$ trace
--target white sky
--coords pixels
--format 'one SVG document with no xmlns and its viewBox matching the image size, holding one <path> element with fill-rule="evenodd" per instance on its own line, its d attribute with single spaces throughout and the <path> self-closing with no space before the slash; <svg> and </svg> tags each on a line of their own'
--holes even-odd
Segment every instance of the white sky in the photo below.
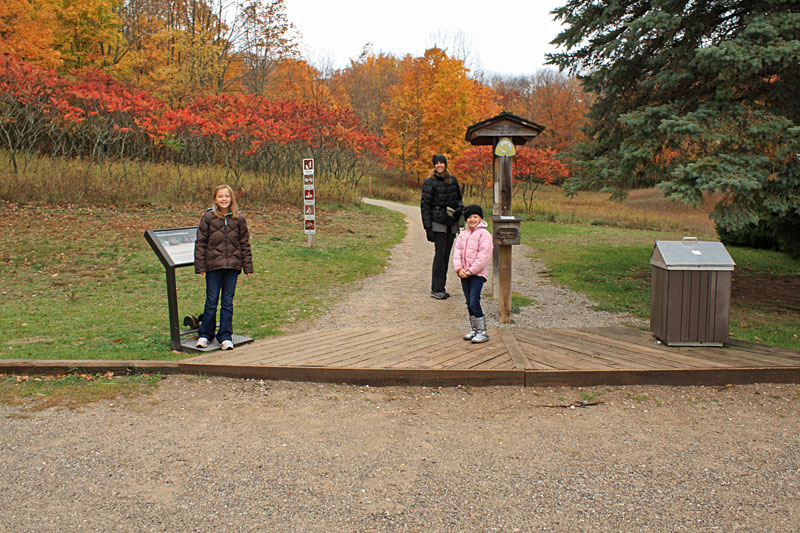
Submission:
<svg viewBox="0 0 800 533">
<path fill-rule="evenodd" d="M 566 0 L 507 0 L 498 2 L 490 0 L 395 0 L 390 2 L 362 0 L 285 0 L 286 12 L 289 20 L 301 34 L 304 56 L 314 65 L 330 61 L 335 68 L 347 67 L 350 59 L 357 59 L 366 43 L 372 43 L 373 52 L 383 52 L 402 57 L 408 54 L 420 57 L 429 46 L 443 43 L 453 57 L 453 36 L 460 35 L 469 52 L 466 65 L 485 72 L 512 75 L 530 74 L 544 67 L 545 53 L 557 51 L 550 43 L 561 29 L 549 12 L 564 4 Z M 436 36 L 451 36 L 443 41 Z"/>
</svg>

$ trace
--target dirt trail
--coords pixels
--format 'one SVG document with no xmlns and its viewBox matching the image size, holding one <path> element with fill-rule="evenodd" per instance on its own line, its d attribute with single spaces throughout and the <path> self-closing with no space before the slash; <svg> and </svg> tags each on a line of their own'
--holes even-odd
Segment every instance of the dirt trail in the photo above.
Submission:
<svg viewBox="0 0 800 533">
<path fill-rule="evenodd" d="M 310 321 L 292 326 L 291 331 L 348 327 L 382 327 L 452 329 L 467 326 L 466 309 L 459 279 L 452 271 L 448 274 L 447 291 L 453 296 L 446 300 L 437 300 L 430 297 L 431 266 L 434 250 L 433 245 L 426 240 L 420 217 L 419 207 L 366 198 L 363 202 L 404 213 L 408 230 L 405 237 L 392 251 L 388 266 L 384 272 L 358 283 L 326 316 Z M 514 293 L 532 299 L 536 304 L 524 308 L 513 317 L 514 325 L 533 327 L 575 327 L 612 325 L 634 322 L 630 317 L 591 310 L 592 302 L 580 294 L 555 286 L 542 276 L 543 265 L 530 259 L 531 251 L 527 246 L 514 246 L 512 257 L 512 289 Z M 491 288 L 488 283 L 483 292 L 482 303 L 489 327 L 498 326 L 497 302 L 491 299 Z"/>
</svg>

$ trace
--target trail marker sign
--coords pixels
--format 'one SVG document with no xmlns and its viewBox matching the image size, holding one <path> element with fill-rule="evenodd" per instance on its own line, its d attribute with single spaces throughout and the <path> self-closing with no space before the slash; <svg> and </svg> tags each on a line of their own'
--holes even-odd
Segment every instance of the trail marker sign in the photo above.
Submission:
<svg viewBox="0 0 800 533">
<path fill-rule="evenodd" d="M 304 233 L 308 235 L 308 239 L 309 247 L 313 247 L 316 230 L 315 188 L 314 169 L 314 159 L 303 159 L 303 177 L 304 199 Z"/>
</svg>

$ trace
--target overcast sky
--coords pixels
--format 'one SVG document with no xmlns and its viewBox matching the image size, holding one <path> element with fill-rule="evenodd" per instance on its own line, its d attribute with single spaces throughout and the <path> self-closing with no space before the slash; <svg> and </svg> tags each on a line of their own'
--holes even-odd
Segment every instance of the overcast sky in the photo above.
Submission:
<svg viewBox="0 0 800 533">
<path fill-rule="evenodd" d="M 331 61 L 336 69 L 346 67 L 351 59 L 357 59 L 366 44 L 371 43 L 374 52 L 385 52 L 401 57 L 410 54 L 420 57 L 427 48 L 444 40 L 450 55 L 458 57 L 451 48 L 455 42 L 462 42 L 470 53 L 467 57 L 467 66 L 487 72 L 515 75 L 530 74 L 544 67 L 545 53 L 556 51 L 550 43 L 560 30 L 549 11 L 564 4 L 566 0 L 508 0 L 496 2 L 489 0 L 404 0 L 387 2 L 372 0 L 284 0 L 288 17 L 302 35 L 303 53 L 315 65 L 321 60 Z"/>
</svg>

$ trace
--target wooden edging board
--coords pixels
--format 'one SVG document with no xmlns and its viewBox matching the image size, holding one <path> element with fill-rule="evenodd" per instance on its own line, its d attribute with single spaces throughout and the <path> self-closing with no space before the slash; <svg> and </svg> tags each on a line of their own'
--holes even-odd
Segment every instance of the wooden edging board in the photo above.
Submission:
<svg viewBox="0 0 800 533">
<path fill-rule="evenodd" d="M 30 360 L 10 359 L 8 360 L 0 360 L 0 372 L 5 373 L 53 374 L 74 372 L 99 373 L 112 372 L 116 374 L 139 373 L 155 373 L 174 374 L 179 372 L 179 361 L 152 361 L 130 360 Z"/>
<path fill-rule="evenodd" d="M 529 387 L 540 386 L 588 386 L 611 385 L 657 385 L 680 386 L 723 386 L 729 384 L 776 383 L 800 383 L 800 367 L 771 367 L 769 368 L 724 368 L 644 370 L 627 369 L 623 370 L 550 370 L 526 371 L 525 386 Z"/>
<path fill-rule="evenodd" d="M 344 383 L 375 386 L 402 385 L 433 386 L 447 386 L 468 385 L 473 386 L 506 385 L 524 386 L 525 375 L 523 370 L 458 370 L 436 369 L 390 369 L 368 368 L 318 367 L 285 367 L 250 365 L 223 365 L 186 363 L 180 362 L 181 373 L 243 378 L 334 383 Z"/>
</svg>

